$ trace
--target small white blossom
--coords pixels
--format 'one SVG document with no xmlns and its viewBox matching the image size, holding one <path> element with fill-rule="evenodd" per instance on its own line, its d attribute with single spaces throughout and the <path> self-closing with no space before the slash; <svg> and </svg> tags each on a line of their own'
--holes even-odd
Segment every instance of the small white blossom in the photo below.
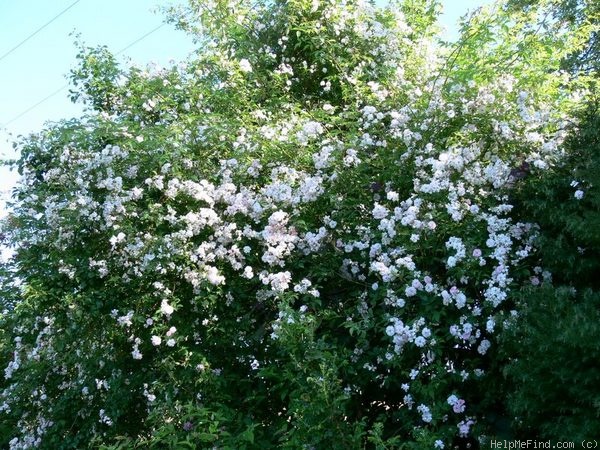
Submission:
<svg viewBox="0 0 600 450">
<path fill-rule="evenodd" d="M 424 347 L 426 344 L 426 340 L 423 336 L 419 336 L 415 338 L 414 343 L 417 347 Z"/>
<path fill-rule="evenodd" d="M 432 421 L 432 415 L 429 408 L 422 404 L 417 407 L 417 412 L 421 413 L 421 417 L 424 422 L 429 423 Z"/>
<path fill-rule="evenodd" d="M 247 59 L 241 59 L 239 62 L 239 67 L 241 71 L 245 73 L 252 72 L 252 67 L 250 63 Z"/>
<path fill-rule="evenodd" d="M 168 316 L 172 314 L 174 311 L 174 310 L 173 306 L 170 305 L 166 299 L 163 299 L 161 303 L 161 305 L 160 309 L 161 313 Z"/>
</svg>

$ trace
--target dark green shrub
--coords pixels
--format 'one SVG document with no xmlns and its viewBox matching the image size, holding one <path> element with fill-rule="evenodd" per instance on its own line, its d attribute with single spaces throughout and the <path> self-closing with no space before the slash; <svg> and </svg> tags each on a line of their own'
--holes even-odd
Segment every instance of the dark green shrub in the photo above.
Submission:
<svg viewBox="0 0 600 450">
<path fill-rule="evenodd" d="M 519 315 L 504 336 L 503 349 L 508 360 L 505 370 L 509 387 L 508 408 L 515 417 L 515 431 L 526 437 L 536 435 L 545 438 L 580 441 L 600 434 L 600 117 L 597 100 L 593 99 L 588 107 L 580 116 L 580 123 L 567 141 L 567 157 L 551 171 L 537 177 L 529 176 L 517 192 L 519 213 L 522 218 L 538 223 L 540 227 L 537 241 L 541 266 L 552 274 L 552 282 L 523 289 L 519 299 Z M 537 275 L 531 279 L 533 285 L 540 283 L 543 277 Z"/>
</svg>

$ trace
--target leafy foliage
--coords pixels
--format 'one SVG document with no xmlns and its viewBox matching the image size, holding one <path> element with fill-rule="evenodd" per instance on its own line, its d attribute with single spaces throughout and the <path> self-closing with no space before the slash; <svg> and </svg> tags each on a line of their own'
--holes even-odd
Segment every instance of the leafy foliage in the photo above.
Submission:
<svg viewBox="0 0 600 450">
<path fill-rule="evenodd" d="M 599 66 L 598 63 L 600 55 L 600 42 L 598 30 L 592 29 L 588 34 L 581 37 L 585 40 L 585 45 L 578 47 L 574 47 L 562 61 L 563 68 L 571 72 L 586 73 L 598 73 Z M 553 3 L 552 16 L 556 21 L 567 22 L 582 27 L 600 20 L 600 7 L 597 1 L 589 0 L 560 0 Z M 531 10 L 537 8 L 541 2 L 537 0 L 511 0 L 506 4 L 510 8 L 518 10 Z"/>
<path fill-rule="evenodd" d="M 506 337 L 505 351 L 512 356 L 513 362 L 506 367 L 505 371 L 516 387 L 509 398 L 510 411 L 516 416 L 515 433 L 522 436 L 559 440 L 567 436 L 575 441 L 582 441 L 599 432 L 600 402 L 599 379 L 596 362 L 600 352 L 598 341 L 598 309 L 600 298 L 597 291 L 586 290 L 576 294 L 572 289 L 545 287 L 524 291 L 527 300 L 523 302 L 522 313 L 517 326 Z"/>
<path fill-rule="evenodd" d="M 598 188 L 600 181 L 600 143 L 599 139 L 600 119 L 596 98 L 591 97 L 587 106 L 580 114 L 577 130 L 567 142 L 568 155 L 559 166 L 539 177 L 526 180 L 521 188 L 515 192 L 521 210 L 520 215 L 539 224 L 541 231 L 538 238 L 539 255 L 545 269 L 551 271 L 553 283 L 524 290 L 520 303 L 521 315 L 504 337 L 504 353 L 513 361 L 504 369 L 511 384 L 509 406 L 512 412 L 518 419 L 516 428 L 525 435 L 535 434 L 545 438 L 559 439 L 566 436 L 582 440 L 599 433 L 600 393 L 595 363 L 600 355 L 598 344 L 598 317 L 600 294 L 598 279 L 600 252 L 598 229 L 600 225 L 600 198 Z M 532 280 L 538 283 L 537 275 Z"/>
<path fill-rule="evenodd" d="M 497 334 L 519 306 L 517 292 L 537 274 L 536 227 L 521 220 L 509 198 L 518 185 L 514 170 L 526 163 L 535 177 L 561 166 L 570 109 L 581 101 L 569 90 L 583 85 L 559 72 L 560 62 L 590 29 L 545 21 L 547 10 L 515 15 L 500 9 L 484 10 L 468 22 L 456 48 L 436 40 L 436 1 L 412 0 L 382 8 L 360 1 L 191 1 L 186 9 L 168 11 L 172 21 L 198 38 L 204 49 L 181 65 L 158 70 L 121 69 L 106 49 L 81 49 L 72 96 L 90 106 L 85 118 L 56 124 L 21 141 L 20 182 L 5 230 L 16 251 L 1 273 L 6 308 L 1 317 L 0 363 L 5 369 L 0 394 L 0 444 L 12 448 L 326 448 L 442 448 L 467 441 L 473 446 L 494 430 L 486 388 L 498 377 Z"/>
</svg>

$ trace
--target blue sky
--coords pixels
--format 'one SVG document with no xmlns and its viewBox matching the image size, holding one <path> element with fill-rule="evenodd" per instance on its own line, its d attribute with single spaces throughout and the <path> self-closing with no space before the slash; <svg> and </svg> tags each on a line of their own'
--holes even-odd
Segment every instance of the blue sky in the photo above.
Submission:
<svg viewBox="0 0 600 450">
<path fill-rule="evenodd" d="M 110 50 L 116 53 L 161 24 L 163 20 L 162 14 L 154 11 L 157 5 L 178 4 L 185 0 L 2 0 L 0 4 L 0 158 L 14 157 L 10 143 L 11 137 L 41 129 L 44 122 L 79 116 L 82 112 L 81 106 L 72 104 L 68 98 L 68 89 L 63 90 L 18 119 L 7 123 L 67 83 L 65 76 L 74 65 L 76 52 L 72 32 L 78 32 L 87 45 L 107 45 Z M 194 48 L 190 38 L 170 25 L 165 25 L 125 51 L 119 58 L 123 63 L 132 62 L 143 65 L 150 62 L 165 65 L 171 60 L 183 60 Z M 440 21 L 449 31 L 449 36 L 455 36 L 457 19 L 469 10 L 491 1 L 489 0 L 442 0 L 445 12 Z M 0 192 L 10 189 L 17 177 L 3 167 L 0 171 Z M 47 22 L 67 8 L 66 12 L 10 54 L 2 56 Z"/>
<path fill-rule="evenodd" d="M 87 45 L 106 45 L 115 53 L 161 24 L 163 20 L 162 14 L 151 12 L 158 2 L 151 0 L 80 0 L 57 19 L 9 55 L 0 60 L 0 157 L 6 158 L 13 155 L 9 141 L 12 137 L 41 129 L 45 121 L 80 116 L 83 107 L 70 103 L 67 88 L 20 118 L 6 125 L 12 119 L 67 83 L 65 76 L 76 63 L 75 37 L 70 35 L 73 31 L 81 33 L 81 37 Z M 18 44 L 29 35 L 71 5 L 76 0 L 2 0 L 0 4 L 0 57 Z M 166 65 L 170 59 L 183 59 L 193 48 L 191 39 L 169 25 L 165 25 L 123 53 L 119 60 L 126 62 L 129 56 L 134 63 L 145 64 L 151 61 Z M 6 168 L 0 168 L 0 191 L 4 191 L 13 184 L 16 174 L 10 174 Z M 176 3 L 172 1 L 160 4 L 171 4 Z"/>
</svg>

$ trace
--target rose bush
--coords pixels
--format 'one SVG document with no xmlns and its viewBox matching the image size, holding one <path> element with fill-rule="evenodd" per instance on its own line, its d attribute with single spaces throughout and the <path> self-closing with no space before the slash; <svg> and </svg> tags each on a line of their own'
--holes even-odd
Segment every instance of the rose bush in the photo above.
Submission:
<svg viewBox="0 0 600 450">
<path fill-rule="evenodd" d="M 516 217 L 508 197 L 524 172 L 541 173 L 561 161 L 570 110 L 581 98 L 571 94 L 582 85 L 559 70 L 560 57 L 582 44 L 588 28 L 547 20 L 552 1 L 519 15 L 496 7 L 480 12 L 464 24 L 462 37 L 456 45 L 444 45 L 437 36 L 435 1 L 409 0 L 380 8 L 364 1 L 192 1 L 186 9 L 169 11 L 170 20 L 197 37 L 201 51 L 183 64 L 163 69 L 120 68 L 106 49 L 81 48 L 79 68 L 73 72 L 73 98 L 89 105 L 89 114 L 81 119 L 54 124 L 20 142 L 21 157 L 17 164 L 22 177 L 5 230 L 16 251 L 2 271 L 3 303 L 0 361 L 5 370 L 0 392 L 0 442 L 11 449 L 39 448 L 446 448 L 469 438 L 473 444 L 494 431 L 487 419 L 485 384 L 494 383 L 497 333 L 516 313 L 513 292 L 536 276 L 535 226 Z"/>
</svg>

